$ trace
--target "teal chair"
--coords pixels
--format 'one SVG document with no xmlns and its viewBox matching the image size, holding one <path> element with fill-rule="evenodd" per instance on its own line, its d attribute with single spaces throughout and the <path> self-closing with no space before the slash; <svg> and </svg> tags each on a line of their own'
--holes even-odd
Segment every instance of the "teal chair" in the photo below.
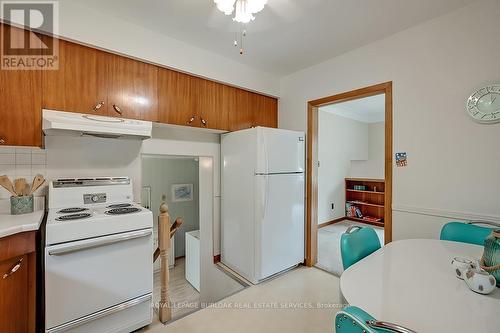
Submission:
<svg viewBox="0 0 500 333">
<path fill-rule="evenodd" d="M 351 226 L 347 230 L 341 237 L 341 242 L 340 240 L 342 262 L 344 270 L 382 247 L 381 246 L 380 241 L 374 229 L 369 227 Z"/>
<path fill-rule="evenodd" d="M 479 245 L 484 245 L 485 238 L 491 234 L 492 228 L 486 227 L 482 227 L 476 224 L 480 224 L 489 225 L 495 227 L 500 227 L 500 225 L 492 222 L 482 221 L 474 221 L 466 223 L 458 222 L 450 222 L 444 225 L 441 230 L 440 239 L 443 240 L 459 242 L 472 244 Z"/>
<path fill-rule="evenodd" d="M 360 308 L 353 306 L 348 306 L 337 313 L 335 319 L 335 333 L 386 333 L 390 332 L 397 333 L 416 333 L 415 331 L 396 324 L 386 322 L 378 321 Z"/>
</svg>

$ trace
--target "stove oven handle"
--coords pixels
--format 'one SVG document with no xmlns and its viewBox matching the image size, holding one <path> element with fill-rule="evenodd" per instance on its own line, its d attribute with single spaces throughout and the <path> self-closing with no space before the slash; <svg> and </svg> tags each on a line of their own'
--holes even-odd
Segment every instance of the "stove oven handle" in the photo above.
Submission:
<svg viewBox="0 0 500 333">
<path fill-rule="evenodd" d="M 152 235 L 152 230 L 150 229 L 136 231 L 101 237 L 93 239 L 74 242 L 67 244 L 62 245 L 48 251 L 48 254 L 52 256 L 63 255 L 79 251 L 113 244 L 134 239 L 140 238 Z"/>
</svg>

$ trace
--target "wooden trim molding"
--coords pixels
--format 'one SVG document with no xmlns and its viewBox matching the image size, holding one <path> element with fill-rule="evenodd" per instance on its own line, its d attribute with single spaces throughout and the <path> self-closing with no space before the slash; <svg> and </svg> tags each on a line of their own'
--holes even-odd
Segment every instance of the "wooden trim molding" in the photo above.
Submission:
<svg viewBox="0 0 500 333">
<path fill-rule="evenodd" d="M 342 221 L 347 220 L 347 217 L 341 217 L 330 221 L 319 224 L 318 225 L 318 229 L 322 228 L 329 225 L 337 223 Z"/>
<path fill-rule="evenodd" d="M 318 189 L 318 178 L 317 174 L 318 156 L 318 108 L 326 105 L 343 102 L 376 95 L 385 94 L 385 184 L 386 190 L 384 217 L 384 235 L 386 244 L 392 241 L 392 153 L 393 139 L 392 135 L 393 131 L 392 104 L 392 82 L 387 82 L 331 96 L 307 102 L 307 133 L 306 186 L 306 266 L 313 266 L 317 261 L 317 232 L 318 228 L 317 219 Z"/>
</svg>

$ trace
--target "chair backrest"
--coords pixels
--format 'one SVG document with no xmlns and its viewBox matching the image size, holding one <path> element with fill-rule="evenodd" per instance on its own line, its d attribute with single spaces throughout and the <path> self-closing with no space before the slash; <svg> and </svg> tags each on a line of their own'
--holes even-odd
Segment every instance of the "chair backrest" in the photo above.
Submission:
<svg viewBox="0 0 500 333">
<path fill-rule="evenodd" d="M 347 230 L 341 237 L 340 245 L 341 247 L 341 254 L 344 270 L 346 269 L 355 263 L 381 248 L 380 241 L 374 229 L 369 227 L 351 226 Z"/>
<path fill-rule="evenodd" d="M 441 230 L 440 239 L 443 240 L 453 241 L 466 243 L 480 245 L 484 245 L 484 239 L 490 235 L 492 230 L 491 228 L 483 227 L 476 225 L 459 222 L 451 222 L 444 225 Z"/>
<path fill-rule="evenodd" d="M 412 330 L 399 325 L 391 323 L 378 321 L 362 309 L 354 306 L 348 306 L 337 313 L 335 319 L 335 333 L 386 333 L 390 332 L 397 333 L 416 333 Z"/>
</svg>

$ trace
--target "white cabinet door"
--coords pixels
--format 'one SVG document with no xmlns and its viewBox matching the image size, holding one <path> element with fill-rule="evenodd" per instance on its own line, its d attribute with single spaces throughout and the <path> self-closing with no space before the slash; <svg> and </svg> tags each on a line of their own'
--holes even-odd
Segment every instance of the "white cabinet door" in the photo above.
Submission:
<svg viewBox="0 0 500 333">
<path fill-rule="evenodd" d="M 304 257 L 304 174 L 279 174 L 278 175 L 256 176 L 256 224 L 256 279 L 260 280 L 291 267 L 303 261 Z"/>
</svg>

